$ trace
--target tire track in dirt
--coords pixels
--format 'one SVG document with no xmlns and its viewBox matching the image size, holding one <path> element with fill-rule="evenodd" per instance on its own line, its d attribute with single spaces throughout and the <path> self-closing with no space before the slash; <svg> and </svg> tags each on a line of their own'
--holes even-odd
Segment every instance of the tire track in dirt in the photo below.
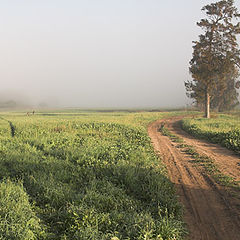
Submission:
<svg viewBox="0 0 240 240">
<path fill-rule="evenodd" d="M 168 137 L 162 135 L 158 130 L 163 122 L 165 122 L 166 126 L 177 135 L 184 139 L 187 144 L 192 145 L 198 150 L 198 141 L 200 146 L 203 142 L 193 138 L 180 129 L 179 125 L 177 123 L 182 117 L 175 117 L 168 119 L 162 120 L 151 123 L 148 128 L 148 132 L 156 152 L 158 152 L 166 166 L 170 180 L 174 183 L 181 202 L 184 207 L 184 219 L 188 226 L 190 240 L 240 240 L 240 204 L 239 199 L 234 199 L 234 202 L 228 191 L 214 182 L 214 180 L 206 174 L 204 170 L 200 166 L 196 166 L 189 161 L 193 160 L 187 155 L 183 153 L 172 143 Z M 212 151 L 210 144 L 205 142 L 204 145 L 209 145 L 209 149 L 204 149 L 204 154 L 217 157 L 217 152 L 224 150 L 219 146 L 215 145 L 214 148 L 217 151 Z M 239 158 L 231 152 L 225 152 L 224 158 L 218 159 L 218 161 L 226 161 L 229 156 L 235 158 L 235 160 L 239 162 Z M 231 161 L 233 163 L 224 168 L 226 173 L 232 173 L 232 169 L 236 167 L 235 162 Z M 234 169 L 233 174 L 238 180 L 239 177 L 239 173 Z"/>
<path fill-rule="evenodd" d="M 170 131 L 174 132 L 174 134 L 184 139 L 184 140 L 188 145 L 192 145 L 197 148 L 199 153 L 207 155 L 209 157 L 214 160 L 218 167 L 220 171 L 229 176 L 233 177 L 236 181 L 240 181 L 240 157 L 234 152 L 225 148 L 220 146 L 217 144 L 210 143 L 206 141 L 197 139 L 192 136 L 183 130 L 181 129 L 179 121 L 173 121 L 169 120 L 165 122 L 166 126 Z"/>
</svg>

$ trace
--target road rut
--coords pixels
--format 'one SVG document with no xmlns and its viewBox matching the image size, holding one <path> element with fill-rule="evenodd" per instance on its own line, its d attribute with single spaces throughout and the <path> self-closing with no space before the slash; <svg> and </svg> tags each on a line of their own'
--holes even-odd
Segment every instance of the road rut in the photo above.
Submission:
<svg viewBox="0 0 240 240">
<path fill-rule="evenodd" d="M 160 135 L 159 129 L 163 122 L 167 128 L 175 134 L 183 138 L 186 143 L 194 146 L 199 153 L 203 153 L 216 160 L 216 164 L 223 173 L 232 176 L 237 180 L 240 179 L 240 169 L 238 168 L 239 158 L 236 154 L 217 145 L 213 145 L 201 140 L 195 139 L 183 131 L 178 124 L 180 117 L 176 117 L 168 119 L 161 120 L 151 123 L 148 128 L 148 133 L 151 139 L 156 152 L 158 152 L 166 166 L 170 179 L 175 185 L 180 200 L 184 207 L 184 219 L 188 226 L 189 234 L 188 239 L 193 240 L 240 240 L 240 192 L 238 197 L 233 197 L 228 190 L 218 184 L 205 172 L 203 168 L 192 164 L 190 156 L 182 153 L 168 137 Z"/>
</svg>

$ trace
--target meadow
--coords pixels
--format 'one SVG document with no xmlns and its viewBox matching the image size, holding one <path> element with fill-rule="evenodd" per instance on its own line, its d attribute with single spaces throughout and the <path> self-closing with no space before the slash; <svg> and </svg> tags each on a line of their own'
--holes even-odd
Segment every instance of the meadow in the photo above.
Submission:
<svg viewBox="0 0 240 240">
<path fill-rule="evenodd" d="M 181 123 L 183 129 L 191 134 L 196 137 L 200 138 L 205 139 L 213 143 L 217 143 L 227 148 L 239 153 L 240 151 L 240 118 L 238 114 L 220 114 L 211 119 L 199 118 L 187 118 L 182 120 Z"/>
<path fill-rule="evenodd" d="M 24 112 L 1 113 L 0 128 L 0 239 L 89 239 L 102 240 L 106 239 L 157 240 L 183 239 L 185 232 L 184 225 L 182 221 L 182 210 L 177 200 L 174 188 L 167 176 L 166 171 L 159 157 L 155 154 L 147 133 L 147 126 L 151 121 L 177 114 L 175 113 L 150 113 L 146 112 L 132 113 L 119 112 L 111 113 L 102 113 L 71 111 L 59 112 L 43 112 L 28 116 Z"/>
</svg>

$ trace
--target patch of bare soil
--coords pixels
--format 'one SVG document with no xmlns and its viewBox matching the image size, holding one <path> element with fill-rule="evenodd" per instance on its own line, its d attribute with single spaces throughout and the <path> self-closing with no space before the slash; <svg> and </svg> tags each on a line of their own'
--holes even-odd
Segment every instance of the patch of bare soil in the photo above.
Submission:
<svg viewBox="0 0 240 240">
<path fill-rule="evenodd" d="M 202 153 L 212 158 L 222 173 L 234 177 L 238 182 L 240 178 L 239 156 L 228 150 L 215 144 L 211 144 L 205 141 L 199 140 L 192 137 L 180 128 L 179 123 L 180 117 L 175 117 L 154 122 L 149 125 L 148 132 L 155 149 L 160 155 L 167 168 L 170 179 L 176 186 L 177 193 L 184 207 L 184 219 L 188 226 L 189 232 L 188 240 L 240 240 L 240 191 L 237 196 L 233 197 L 233 195 L 229 193 L 229 189 L 218 185 L 204 170 L 201 166 L 194 165 L 190 156 L 182 152 L 176 147 L 176 143 L 171 142 L 169 138 L 160 134 L 159 129 L 163 121 L 166 127 L 176 135 L 184 139 L 185 143 L 193 146 L 200 154 Z"/>
</svg>

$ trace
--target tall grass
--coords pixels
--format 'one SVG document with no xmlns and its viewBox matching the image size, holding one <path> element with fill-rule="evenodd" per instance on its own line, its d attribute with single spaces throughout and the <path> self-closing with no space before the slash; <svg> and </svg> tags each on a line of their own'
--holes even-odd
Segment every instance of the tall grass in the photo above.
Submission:
<svg viewBox="0 0 240 240">
<path fill-rule="evenodd" d="M 44 232 L 40 224 L 40 220 L 36 216 L 29 201 L 29 198 L 24 189 L 22 183 L 15 183 L 8 180 L 2 180 L 0 184 L 0 239 L 27 239 L 25 240 L 42 239 L 44 236 Z"/>
<path fill-rule="evenodd" d="M 28 226 L 28 218 L 33 219 L 35 228 L 31 229 L 33 238 L 54 239 L 109 239 L 113 238 L 124 239 L 183 239 L 184 229 L 181 216 L 183 211 L 177 201 L 173 186 L 167 177 L 165 169 L 160 160 L 155 154 L 146 130 L 146 126 L 148 122 L 167 115 L 156 113 L 132 113 L 96 114 L 92 113 L 74 116 L 66 114 L 62 115 L 35 115 L 31 117 L 11 114 L 4 116 L 16 126 L 14 139 L 11 137 L 4 124 L 0 125 L 1 134 L 0 139 L 0 177 L 5 185 L 10 188 L 14 187 L 18 189 L 24 197 L 29 210 L 22 220 L 23 228 Z M 9 202 L 2 202 L 3 206 L 8 206 Z M 19 181 L 23 184 L 18 185 L 14 183 Z M 22 239 L 32 239 L 23 236 Z M 11 179 L 6 182 L 2 179 Z"/>
</svg>

